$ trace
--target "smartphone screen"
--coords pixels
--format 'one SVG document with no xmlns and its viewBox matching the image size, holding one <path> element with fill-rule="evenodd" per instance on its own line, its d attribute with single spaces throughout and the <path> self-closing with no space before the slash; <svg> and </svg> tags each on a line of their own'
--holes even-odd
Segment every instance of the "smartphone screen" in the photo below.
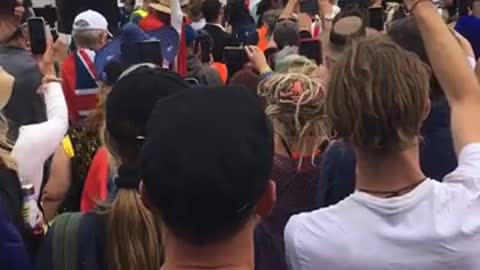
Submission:
<svg viewBox="0 0 480 270">
<path fill-rule="evenodd" d="M 244 48 L 245 47 L 225 47 L 224 54 L 225 61 L 227 65 L 230 64 L 235 65 L 233 64 L 238 64 L 242 65 L 248 62 L 248 57 Z"/>
<path fill-rule="evenodd" d="M 45 27 L 45 23 L 43 19 L 41 18 L 35 17 L 37 18 L 30 18 L 27 23 L 29 32 L 30 42 L 31 51 L 33 55 L 42 55 L 45 53 L 47 46 L 47 41 Z"/>
<path fill-rule="evenodd" d="M 229 78 L 233 77 L 236 73 L 237 72 L 241 70 L 248 61 L 248 57 L 244 48 L 245 47 L 225 47 L 224 54 L 225 63 L 227 67 L 228 70 Z"/>
<path fill-rule="evenodd" d="M 383 31 L 384 29 L 384 12 L 382 7 L 373 7 L 368 9 L 368 17 L 369 27 L 379 31 Z"/>
<path fill-rule="evenodd" d="M 299 54 L 304 56 L 311 60 L 315 61 L 318 65 L 322 63 L 322 59 L 323 57 L 322 53 L 322 49 L 320 40 L 316 39 L 303 39 L 301 40 L 300 41 L 299 50 Z"/>
<path fill-rule="evenodd" d="M 161 45 L 159 41 L 144 41 L 146 42 L 142 42 L 138 43 L 139 52 L 140 56 L 140 60 L 143 62 L 152 63 L 162 66 L 163 59 L 161 49 Z"/>
<path fill-rule="evenodd" d="M 312 16 L 313 16 L 317 15 L 319 10 L 318 1 L 316 0 L 300 0 L 299 5 L 300 3 L 300 12 L 302 13 L 306 13 Z"/>
</svg>

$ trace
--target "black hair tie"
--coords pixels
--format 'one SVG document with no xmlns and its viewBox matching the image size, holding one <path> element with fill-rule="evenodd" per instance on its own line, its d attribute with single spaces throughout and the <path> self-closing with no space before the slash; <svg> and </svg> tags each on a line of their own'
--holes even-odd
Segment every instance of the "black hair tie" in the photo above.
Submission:
<svg viewBox="0 0 480 270">
<path fill-rule="evenodd" d="M 141 180 L 140 179 L 139 172 L 137 168 L 130 168 L 126 166 L 123 165 L 122 164 L 118 170 L 118 176 L 116 180 L 115 181 L 116 186 L 120 189 L 137 189 L 139 185 Z"/>
</svg>

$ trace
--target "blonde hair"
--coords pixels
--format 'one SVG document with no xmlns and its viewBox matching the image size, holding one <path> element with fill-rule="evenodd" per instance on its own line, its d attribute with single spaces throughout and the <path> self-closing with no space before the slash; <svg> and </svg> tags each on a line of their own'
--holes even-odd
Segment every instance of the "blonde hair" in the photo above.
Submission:
<svg viewBox="0 0 480 270">
<path fill-rule="evenodd" d="M 417 143 L 421 124 L 424 119 L 429 95 L 429 82 L 430 74 L 429 67 L 425 64 L 414 54 L 403 49 L 386 37 L 373 37 L 358 41 L 344 53 L 337 63 L 330 79 L 329 90 L 327 96 L 327 107 L 328 115 L 333 127 L 340 137 L 365 152 L 381 154 L 401 151 L 413 144 Z"/>
<path fill-rule="evenodd" d="M 267 102 L 267 106 L 266 113 L 272 122 L 276 134 L 282 138 L 287 143 L 289 147 L 293 147 L 298 151 L 301 158 L 307 153 L 312 153 L 312 161 L 318 148 L 329 136 L 329 130 L 326 118 L 325 98 L 326 94 L 326 76 L 311 76 L 300 73 L 287 73 L 283 74 L 276 74 L 259 87 L 259 95 L 264 96 Z M 308 149 L 307 138 L 313 138 L 314 142 L 313 149 Z M 299 167 L 301 166 L 302 158 L 299 162 Z"/>
<path fill-rule="evenodd" d="M 296 54 L 280 57 L 278 58 L 282 60 L 276 60 L 275 71 L 279 73 L 300 73 L 308 76 L 313 74 L 318 67 L 315 62 L 303 56 Z"/>
</svg>

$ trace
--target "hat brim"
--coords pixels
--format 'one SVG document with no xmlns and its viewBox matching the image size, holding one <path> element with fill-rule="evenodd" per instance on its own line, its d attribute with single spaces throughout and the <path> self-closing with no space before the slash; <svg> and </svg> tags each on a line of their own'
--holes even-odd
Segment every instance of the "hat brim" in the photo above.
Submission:
<svg viewBox="0 0 480 270">
<path fill-rule="evenodd" d="M 149 6 L 155 10 L 163 13 L 170 14 L 171 14 L 171 8 L 159 3 L 150 3 Z"/>
<path fill-rule="evenodd" d="M 324 56 L 330 57 L 329 58 L 334 61 L 337 61 L 338 59 L 343 53 L 345 49 L 348 45 L 341 46 L 337 46 L 331 43 L 330 40 L 330 31 L 325 31 L 321 33 L 319 37 L 322 45 L 322 49 Z M 366 37 L 372 37 L 381 33 L 372 28 L 367 27 L 366 30 Z"/>
<path fill-rule="evenodd" d="M 8 103 L 11 97 L 13 91 L 14 81 L 15 81 L 14 77 L 13 77 L 0 67 L 0 109 L 3 109 Z"/>
</svg>

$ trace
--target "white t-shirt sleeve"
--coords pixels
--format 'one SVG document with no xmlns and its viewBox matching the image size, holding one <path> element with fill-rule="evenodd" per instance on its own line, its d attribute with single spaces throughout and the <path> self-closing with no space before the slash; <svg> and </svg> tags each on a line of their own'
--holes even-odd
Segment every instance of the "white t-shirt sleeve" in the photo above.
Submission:
<svg viewBox="0 0 480 270">
<path fill-rule="evenodd" d="M 296 218 L 292 217 L 287 224 L 284 231 L 285 254 L 288 267 L 291 270 L 301 270 L 300 261 L 297 253 L 296 240 L 296 232 L 299 225 Z"/>
<path fill-rule="evenodd" d="M 460 153 L 458 160 L 459 165 L 453 172 L 445 177 L 443 182 L 446 184 L 458 184 L 463 185 L 473 192 L 480 192 L 480 143 L 476 143 L 474 144 L 470 144 L 464 147 Z"/>
</svg>

